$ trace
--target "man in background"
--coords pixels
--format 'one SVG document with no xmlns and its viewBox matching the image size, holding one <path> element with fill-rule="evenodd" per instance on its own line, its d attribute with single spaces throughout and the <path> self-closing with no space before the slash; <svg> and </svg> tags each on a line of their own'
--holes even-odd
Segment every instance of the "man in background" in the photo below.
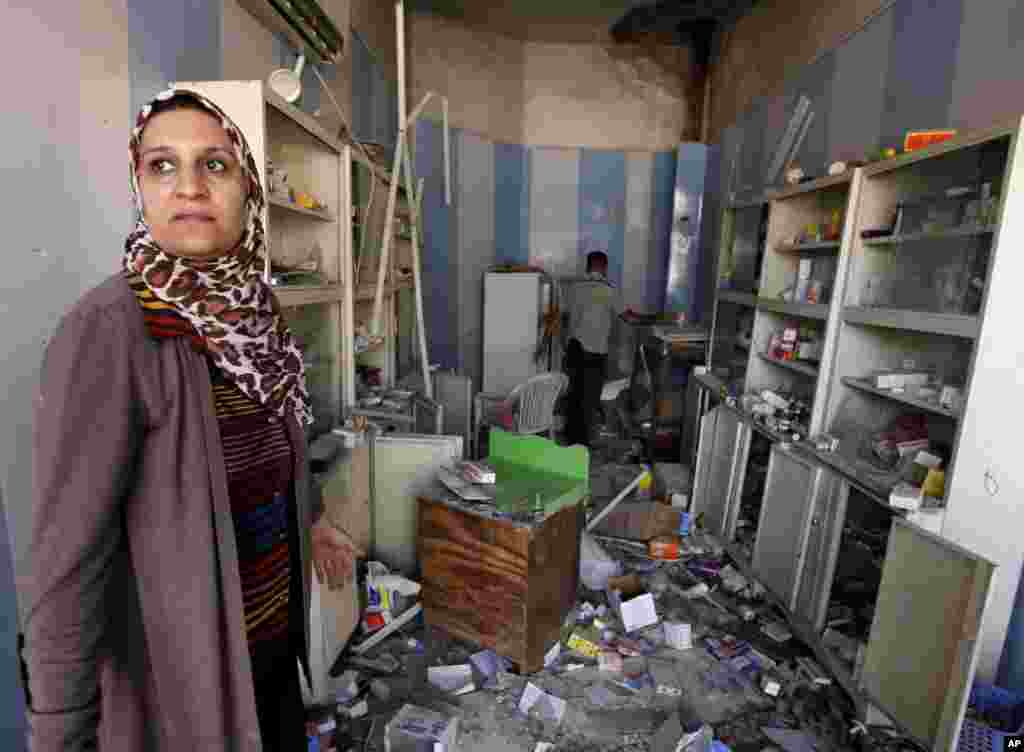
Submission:
<svg viewBox="0 0 1024 752">
<path fill-rule="evenodd" d="M 618 312 L 618 294 L 607 278 L 608 258 L 602 251 L 588 253 L 586 261 L 586 279 L 573 285 L 570 291 L 567 309 L 568 320 L 567 324 L 568 340 L 565 357 L 565 368 L 570 381 L 567 399 L 567 438 L 571 444 L 590 445 L 601 404 L 601 396 L 605 380 L 611 327 Z"/>
</svg>

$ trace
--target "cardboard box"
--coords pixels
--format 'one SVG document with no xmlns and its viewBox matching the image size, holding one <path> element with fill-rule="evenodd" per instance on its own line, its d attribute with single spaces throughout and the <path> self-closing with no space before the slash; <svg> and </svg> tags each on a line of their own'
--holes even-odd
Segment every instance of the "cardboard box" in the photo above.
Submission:
<svg viewBox="0 0 1024 752">
<path fill-rule="evenodd" d="M 636 502 L 624 501 L 605 518 L 594 531 L 598 534 L 635 540 L 646 541 L 656 537 L 677 535 L 680 527 L 682 509 L 655 502 Z"/>
</svg>

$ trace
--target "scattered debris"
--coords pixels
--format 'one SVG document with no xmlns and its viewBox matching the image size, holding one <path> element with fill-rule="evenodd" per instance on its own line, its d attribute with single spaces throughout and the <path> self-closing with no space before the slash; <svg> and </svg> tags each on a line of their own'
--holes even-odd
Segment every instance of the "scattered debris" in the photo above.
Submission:
<svg viewBox="0 0 1024 752">
<path fill-rule="evenodd" d="M 520 711 L 525 715 L 529 715 L 531 711 L 544 720 L 553 721 L 556 725 L 561 723 L 566 709 L 566 702 L 562 699 L 543 691 L 531 682 L 527 682 L 518 706 Z"/>
<path fill-rule="evenodd" d="M 438 712 L 406 704 L 402 707 L 394 718 L 387 724 L 385 737 L 387 749 L 391 752 L 420 752 L 425 742 L 436 752 L 447 752 L 454 750 L 458 734 L 458 719 L 445 716 Z"/>
<path fill-rule="evenodd" d="M 450 692 L 457 695 L 473 691 L 476 689 L 473 679 L 473 673 L 471 664 L 446 665 L 428 668 L 428 680 L 430 684 L 446 692 Z"/>
</svg>

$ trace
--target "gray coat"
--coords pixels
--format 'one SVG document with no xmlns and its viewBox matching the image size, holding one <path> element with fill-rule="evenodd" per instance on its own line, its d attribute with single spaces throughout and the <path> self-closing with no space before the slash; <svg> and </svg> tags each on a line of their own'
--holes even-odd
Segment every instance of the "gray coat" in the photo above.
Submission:
<svg viewBox="0 0 1024 752">
<path fill-rule="evenodd" d="M 31 574 L 19 583 L 28 610 L 24 626 L 32 706 L 30 717 L 35 752 L 85 749 L 97 736 L 101 752 L 242 750 L 256 752 L 261 748 L 247 641 L 233 520 L 209 374 L 205 361 L 184 338 L 158 341 L 148 336 L 138 302 L 125 280 L 118 274 L 86 294 L 62 320 L 46 351 L 35 412 L 35 494 L 31 546 Z M 286 419 L 296 459 L 295 484 L 304 578 L 305 614 L 309 614 L 311 497 L 304 430 L 291 415 Z"/>
</svg>

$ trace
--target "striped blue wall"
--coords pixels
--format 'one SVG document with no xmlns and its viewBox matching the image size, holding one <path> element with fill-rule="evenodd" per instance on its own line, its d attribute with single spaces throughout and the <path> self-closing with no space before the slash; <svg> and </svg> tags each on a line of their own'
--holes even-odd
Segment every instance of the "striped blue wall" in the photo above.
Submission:
<svg viewBox="0 0 1024 752">
<path fill-rule="evenodd" d="M 622 286 L 625 257 L 626 154 L 622 152 L 582 149 L 579 157 L 578 246 L 581 263 L 585 263 L 585 257 L 589 252 L 600 251 L 607 253 L 609 262 L 608 275 L 614 285 Z"/>
<path fill-rule="evenodd" d="M 481 370 L 482 274 L 495 263 L 531 264 L 561 277 L 582 275 L 587 252 L 601 249 L 609 255 L 610 276 L 620 290 L 622 304 L 639 311 L 656 312 L 664 306 L 676 172 L 676 152 L 630 152 L 498 144 L 472 131 L 452 129 L 453 206 L 443 206 L 443 136 L 440 124 L 421 117 L 416 126 L 416 176 L 425 178 L 425 315 L 430 333 L 428 340 L 430 361 L 461 370 L 475 379 Z M 696 300 L 696 291 L 685 295 Z"/>
<path fill-rule="evenodd" d="M 523 145 L 496 143 L 494 156 L 495 178 L 495 206 L 494 213 L 496 256 L 499 263 L 527 264 L 529 259 L 530 195 L 529 188 L 531 180 L 529 150 Z"/>
</svg>

